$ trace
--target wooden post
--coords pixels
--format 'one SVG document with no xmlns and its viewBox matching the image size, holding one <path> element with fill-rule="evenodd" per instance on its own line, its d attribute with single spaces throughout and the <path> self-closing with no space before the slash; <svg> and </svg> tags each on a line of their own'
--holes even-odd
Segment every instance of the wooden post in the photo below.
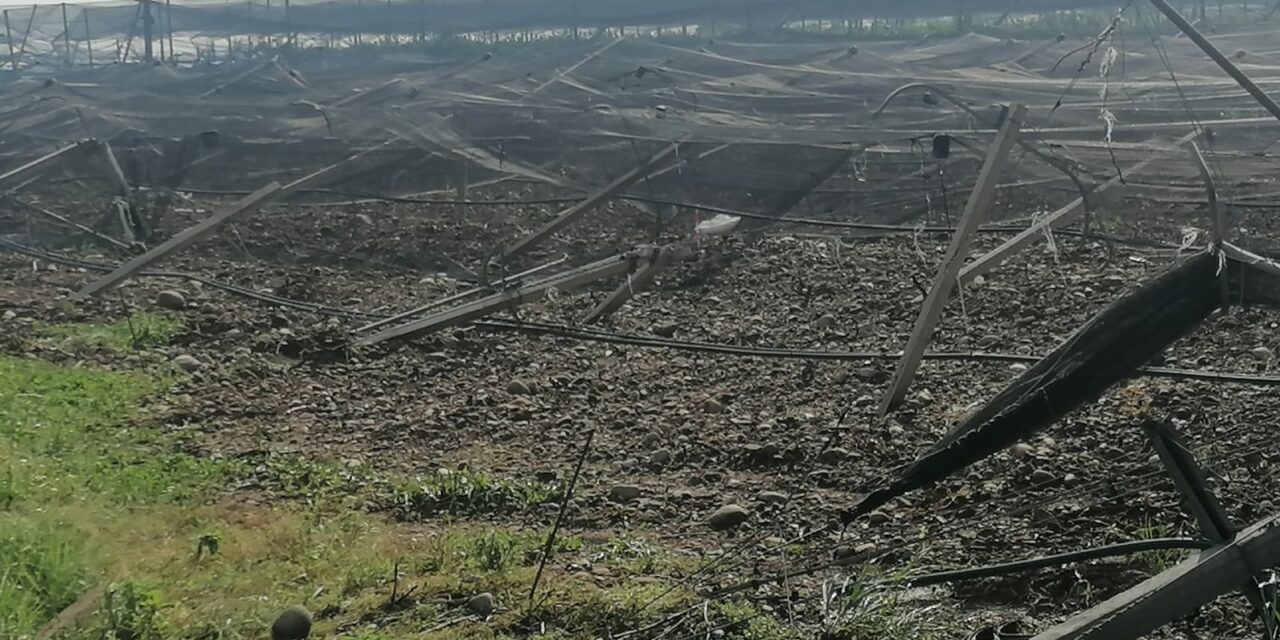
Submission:
<svg viewBox="0 0 1280 640">
<path fill-rule="evenodd" d="M 144 45 L 144 49 L 143 58 L 146 63 L 154 63 L 153 44 L 153 33 L 154 17 L 152 13 L 152 0 L 141 0 L 142 10 L 142 25 Z"/>
<path fill-rule="evenodd" d="M 166 27 L 169 52 L 169 59 L 171 63 L 176 60 L 173 39 L 172 6 L 171 0 L 165 0 L 165 11 Z"/>
<path fill-rule="evenodd" d="M 1222 245 L 1226 240 L 1225 227 L 1222 214 L 1219 206 L 1215 182 L 1207 164 L 1199 148 L 1194 141 L 1190 141 L 1185 146 L 1199 170 L 1206 187 L 1209 212 L 1209 221 L 1213 236 L 1212 241 L 1215 251 L 1221 251 Z M 1220 280 L 1223 312 L 1228 311 L 1230 304 L 1230 298 L 1229 285 L 1224 275 Z"/>
<path fill-rule="evenodd" d="M 1273 515 L 1241 531 L 1232 541 L 1209 549 L 1062 623 L 1035 636 L 1032 640 L 1126 640 L 1142 637 L 1227 593 L 1262 569 L 1280 564 L 1280 516 Z"/>
<path fill-rule="evenodd" d="M 438 314 L 403 324 L 354 341 L 354 346 L 370 346 L 390 339 L 410 338 L 478 319 L 506 308 L 512 307 L 541 297 L 549 290 L 565 291 L 607 278 L 627 273 L 647 261 L 630 254 L 622 254 L 599 261 L 517 288 L 504 291 L 442 312 Z"/>
<path fill-rule="evenodd" d="M 456 199 L 463 202 L 468 201 L 469 177 L 469 169 L 470 163 L 465 161 L 459 161 L 455 171 L 455 185 Z"/>
<path fill-rule="evenodd" d="M 879 413 L 883 416 L 900 404 L 917 370 L 937 323 L 953 289 L 975 232 L 988 216 L 995 197 L 996 187 L 1026 115 L 1026 107 L 1018 103 L 1010 112 L 988 150 L 976 183 L 953 235 L 949 247 L 918 317 L 917 322 L 898 365 L 891 384 L 882 399 Z"/>
<path fill-rule="evenodd" d="M 70 45 L 70 33 L 67 15 L 67 6 L 64 1 L 61 5 L 61 12 L 64 29 L 63 35 L 64 43 L 64 58 L 65 66 L 69 68 L 71 66 L 72 60 Z"/>
<path fill-rule="evenodd" d="M 621 307 L 637 293 L 643 291 L 652 285 L 658 273 L 670 265 L 687 252 L 687 247 L 663 247 L 651 258 L 649 262 L 634 273 L 605 299 L 590 311 L 583 319 L 583 324 L 590 324 L 611 314 Z"/>
<path fill-rule="evenodd" d="M 1165 0 L 1151 0 L 1152 4 L 1163 13 L 1209 57 L 1251 95 L 1273 116 L 1280 120 L 1280 105 L 1264 92 L 1247 76 L 1201 34 L 1175 9 Z"/>
<path fill-rule="evenodd" d="M 94 65 L 93 59 L 92 38 L 90 31 L 89 15 L 89 11 L 88 7 L 82 7 L 82 14 L 84 18 L 84 21 L 86 37 L 87 55 L 89 68 L 92 69 Z"/>
<path fill-rule="evenodd" d="M 3 12 L 3 17 L 6 33 L 6 38 L 8 46 L 11 67 L 15 72 L 18 67 L 17 59 L 14 47 L 12 33 L 10 25 L 9 10 L 5 9 Z"/>
</svg>

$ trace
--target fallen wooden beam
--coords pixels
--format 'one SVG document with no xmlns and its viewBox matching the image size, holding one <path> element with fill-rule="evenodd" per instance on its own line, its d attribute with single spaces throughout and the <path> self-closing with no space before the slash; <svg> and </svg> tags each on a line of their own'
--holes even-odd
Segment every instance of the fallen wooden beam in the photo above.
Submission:
<svg viewBox="0 0 1280 640">
<path fill-rule="evenodd" d="M 649 288 L 655 280 L 658 273 L 678 260 L 682 259 L 690 253 L 685 245 L 660 248 L 643 267 L 633 274 L 629 275 L 627 281 L 614 290 L 609 296 L 590 311 L 583 319 L 583 324 L 589 324 L 609 315 L 619 309 L 637 293 Z"/>
<path fill-rule="evenodd" d="M 1020 104 L 1011 110 L 987 152 L 975 186 L 970 195 L 945 255 L 922 307 L 890 384 L 881 400 L 879 411 L 881 418 L 901 403 L 912 381 L 938 322 L 955 286 L 957 274 L 962 266 L 978 227 L 988 218 L 994 201 L 997 185 L 1026 115 L 1026 107 Z"/>
<path fill-rule="evenodd" d="M 57 150 L 8 171 L 0 175 L 0 190 L 7 184 L 13 182 L 19 182 L 39 171 L 46 169 L 57 159 L 97 143 L 91 140 L 86 140 Z"/>
<path fill-rule="evenodd" d="M 987 273 L 1024 248 L 1041 238 L 1046 229 L 1072 221 L 1081 213 L 1086 201 L 1081 197 L 1045 216 L 1025 230 L 1007 240 L 999 246 L 968 264 L 959 272 L 958 279 L 961 285 L 966 285 L 978 276 Z M 1133 165 L 1125 172 L 1099 185 L 1089 192 L 1089 196 L 1094 198 L 1122 183 L 1125 175 L 1131 175 L 1144 169 L 1161 157 L 1155 153 Z M 1200 132 L 1192 132 L 1181 137 L 1165 150 L 1172 151 L 1197 137 Z"/>
<path fill-rule="evenodd" d="M 1273 515 L 1240 532 L 1231 542 L 1211 548 L 1056 626 L 1034 636 L 1033 640 L 1127 640 L 1144 636 L 1168 623 L 1175 621 L 1237 587 L 1260 571 L 1280 564 L 1280 515 Z"/>
<path fill-rule="evenodd" d="M 599 261 L 517 288 L 506 290 L 423 319 L 412 321 L 354 341 L 352 346 L 369 346 L 393 339 L 410 338 L 478 319 L 501 310 L 541 298 L 550 290 L 565 291 L 586 285 L 600 280 L 627 273 L 647 264 L 649 252 L 630 252 Z"/>
<path fill-rule="evenodd" d="M 1202 252 L 1186 258 L 1147 283 L 1111 303 L 946 436 L 889 483 L 871 493 L 841 516 L 847 523 L 908 492 L 929 485 L 1046 428 L 1083 403 L 1093 401 L 1114 384 L 1136 373 L 1139 367 L 1200 324 L 1218 305 L 1218 256 L 1210 252 Z"/>
<path fill-rule="evenodd" d="M 646 177 L 654 167 L 675 153 L 679 148 L 682 141 L 676 141 L 603 187 L 589 195 L 585 199 L 560 213 L 552 220 L 507 248 L 501 256 L 499 261 L 506 261 L 530 248 L 537 243 L 619 194 L 633 184 Z"/>
<path fill-rule="evenodd" d="M 536 95 L 551 85 L 564 78 L 598 56 L 619 43 L 625 38 L 619 37 L 595 50 L 581 60 L 556 74 L 551 78 L 542 83 L 520 98 L 519 102 L 522 103 L 528 98 Z"/>
<path fill-rule="evenodd" d="M 182 231 L 163 243 L 146 252 L 128 261 L 115 270 L 90 283 L 72 296 L 72 300 L 82 300 L 90 296 L 118 285 L 131 277 L 152 263 L 184 248 L 208 236 L 220 226 L 232 218 L 257 209 L 280 194 L 281 186 L 276 182 L 272 182 L 203 221 Z"/>
</svg>

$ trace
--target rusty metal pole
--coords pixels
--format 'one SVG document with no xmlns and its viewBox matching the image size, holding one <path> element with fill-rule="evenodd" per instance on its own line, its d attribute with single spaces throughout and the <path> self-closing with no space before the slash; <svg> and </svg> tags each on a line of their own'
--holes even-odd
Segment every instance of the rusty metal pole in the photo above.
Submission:
<svg viewBox="0 0 1280 640">
<path fill-rule="evenodd" d="M 1198 31 L 1175 9 L 1165 0 L 1151 0 L 1152 4 L 1163 13 L 1209 57 L 1251 95 L 1273 116 L 1280 120 L 1280 105 L 1264 92 L 1246 75 L 1237 67 Z"/>
</svg>

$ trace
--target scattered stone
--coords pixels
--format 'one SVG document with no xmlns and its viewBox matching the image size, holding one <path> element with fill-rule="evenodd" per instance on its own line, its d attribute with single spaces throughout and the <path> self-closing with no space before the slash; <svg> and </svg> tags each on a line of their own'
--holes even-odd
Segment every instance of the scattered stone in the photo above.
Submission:
<svg viewBox="0 0 1280 640">
<path fill-rule="evenodd" d="M 1011 452 L 1015 458 L 1026 460 L 1035 457 L 1035 449 L 1029 444 L 1020 442 L 1014 445 L 1010 448 Z"/>
<path fill-rule="evenodd" d="M 494 610 L 494 596 L 488 592 L 483 592 L 472 597 L 467 601 L 466 605 L 469 610 L 478 615 L 486 617 L 492 614 Z"/>
<path fill-rule="evenodd" d="M 860 367 L 853 370 L 853 375 L 864 382 L 876 382 L 880 381 L 882 377 L 882 373 L 879 369 L 869 366 L 864 367 Z"/>
<path fill-rule="evenodd" d="M 980 338 L 977 342 L 978 347 L 986 349 L 999 345 L 1001 341 L 999 337 L 992 335 L 988 335 Z"/>
<path fill-rule="evenodd" d="M 554 471 L 543 470 L 535 472 L 535 479 L 541 483 L 548 484 L 556 481 L 559 475 Z"/>
<path fill-rule="evenodd" d="M 631 502 L 639 498 L 642 492 L 640 487 L 633 485 L 616 485 L 611 490 L 609 495 L 610 499 L 616 502 L 623 503 Z"/>
<path fill-rule="evenodd" d="M 355 217 L 357 221 L 365 225 L 372 226 L 374 222 L 371 217 L 366 214 L 361 213 L 356 215 Z"/>
<path fill-rule="evenodd" d="M 193 372 L 198 370 L 203 367 L 203 363 L 192 355 L 183 354 L 174 358 L 173 363 L 185 372 Z"/>
<path fill-rule="evenodd" d="M 715 399 L 713 398 L 708 398 L 702 402 L 701 408 L 703 412 L 717 414 L 725 412 L 725 406 Z"/>
<path fill-rule="evenodd" d="M 164 309 L 175 310 L 180 310 L 185 308 L 187 304 L 185 297 L 182 293 L 176 290 L 164 290 L 158 293 L 156 300 L 156 305 Z"/>
<path fill-rule="evenodd" d="M 1042 484 L 1051 482 L 1057 478 L 1053 473 L 1043 469 L 1036 469 L 1031 475 L 1031 480 L 1038 484 Z"/>
<path fill-rule="evenodd" d="M 1009 369 L 1016 372 L 1023 372 L 1028 369 L 1028 365 L 1024 363 L 1014 363 L 1009 366 Z"/>
<path fill-rule="evenodd" d="M 675 336 L 679 328 L 679 325 L 674 323 L 670 323 L 668 324 L 657 325 L 652 328 L 652 332 L 656 335 L 663 338 L 671 338 Z"/>
<path fill-rule="evenodd" d="M 1256 360 L 1263 362 L 1268 362 L 1274 359 L 1275 355 L 1273 351 L 1266 347 L 1258 347 L 1250 351 L 1250 355 Z"/>
<path fill-rule="evenodd" d="M 819 462 L 826 464 L 837 464 L 844 461 L 850 457 L 850 453 L 845 449 L 837 447 L 833 447 L 822 452 L 818 457 Z"/>
<path fill-rule="evenodd" d="M 891 521 L 891 516 L 881 511 L 873 511 L 867 515 L 868 523 L 874 526 L 877 526 L 885 524 Z"/>
<path fill-rule="evenodd" d="M 1063 478 L 1063 482 L 1068 486 L 1072 486 L 1078 483 L 1078 477 L 1072 473 L 1067 473 Z"/>
<path fill-rule="evenodd" d="M 748 444 L 743 447 L 743 456 L 749 465 L 763 465 L 773 463 L 779 461 L 781 457 L 781 452 L 778 446 L 771 444 L 759 445 L 761 444 Z"/>
<path fill-rule="evenodd" d="M 273 623 L 271 629 L 271 640 L 303 640 L 309 637 L 312 625 L 312 615 L 303 605 L 293 605 L 280 614 Z"/>
<path fill-rule="evenodd" d="M 521 380 L 516 379 L 509 382 L 506 388 L 507 392 L 513 395 L 527 395 L 531 393 L 532 389 L 528 384 Z"/>
<path fill-rule="evenodd" d="M 837 320 L 833 315 L 827 314 L 817 319 L 815 323 L 816 328 L 823 330 L 830 330 L 835 328 Z"/>
<path fill-rule="evenodd" d="M 12 310 L 6 310 L 3 315 L 3 321 L 11 321 L 17 318 L 17 314 Z"/>
<path fill-rule="evenodd" d="M 673 461 L 673 453 L 668 449 L 663 448 L 653 452 L 650 456 L 649 461 L 651 465 L 660 467 L 668 465 Z"/>
<path fill-rule="evenodd" d="M 788 495 L 780 492 L 772 491 L 762 491 L 757 496 L 757 501 L 766 504 L 777 504 L 784 503 L 789 499 Z"/>
<path fill-rule="evenodd" d="M 854 545 L 839 545 L 834 551 L 834 557 L 836 561 L 845 560 L 865 555 L 876 551 L 878 546 L 874 543 L 867 542 Z"/>
<path fill-rule="evenodd" d="M 711 515 L 708 522 L 711 528 L 716 531 L 726 531 L 735 528 L 748 520 L 750 516 L 750 512 L 740 506 L 734 504 L 730 504 L 722 507 Z"/>
</svg>

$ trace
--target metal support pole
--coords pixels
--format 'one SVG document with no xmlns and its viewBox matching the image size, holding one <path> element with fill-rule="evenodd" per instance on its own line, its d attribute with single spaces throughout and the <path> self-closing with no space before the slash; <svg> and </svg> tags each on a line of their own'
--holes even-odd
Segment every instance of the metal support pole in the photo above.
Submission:
<svg viewBox="0 0 1280 640">
<path fill-rule="evenodd" d="M 81 8 L 84 19 L 86 38 L 87 53 L 89 68 L 92 69 L 94 65 L 93 58 L 92 39 L 90 31 L 89 16 L 89 11 L 87 7 Z"/>
<path fill-rule="evenodd" d="M 3 17 L 6 34 L 6 40 L 8 44 L 9 54 L 11 66 L 15 72 L 17 69 L 17 59 L 14 47 L 12 33 L 10 25 L 9 10 L 3 10 Z"/>
</svg>

